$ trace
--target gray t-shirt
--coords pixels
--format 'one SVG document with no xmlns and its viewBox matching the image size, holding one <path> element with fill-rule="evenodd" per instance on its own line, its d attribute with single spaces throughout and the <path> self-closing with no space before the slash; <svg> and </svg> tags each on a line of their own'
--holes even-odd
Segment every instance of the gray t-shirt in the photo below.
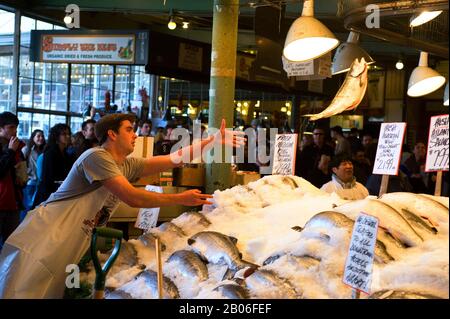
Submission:
<svg viewBox="0 0 450 319">
<path fill-rule="evenodd" d="M 122 175 L 126 177 L 128 181 L 133 182 L 137 180 L 141 177 L 144 167 L 144 159 L 138 158 L 126 158 L 123 164 L 119 165 L 115 162 L 111 154 L 101 147 L 95 147 L 84 152 L 76 161 L 72 167 L 67 177 L 55 193 L 52 193 L 49 198 L 44 204 L 57 201 L 76 198 L 102 187 L 102 181 L 118 176 Z"/>
</svg>

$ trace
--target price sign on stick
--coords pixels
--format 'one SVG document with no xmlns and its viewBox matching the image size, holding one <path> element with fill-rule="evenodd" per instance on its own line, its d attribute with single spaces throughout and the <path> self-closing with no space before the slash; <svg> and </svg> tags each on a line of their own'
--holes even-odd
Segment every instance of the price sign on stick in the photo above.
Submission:
<svg viewBox="0 0 450 319">
<path fill-rule="evenodd" d="M 440 197 L 441 193 L 442 175 L 442 171 L 449 171 L 449 116 L 447 113 L 446 115 L 442 115 L 431 117 L 430 122 L 427 155 L 425 168 L 426 172 L 432 172 L 437 171 L 437 176 L 435 190 L 435 195 Z"/>
<path fill-rule="evenodd" d="M 383 175 L 379 194 L 380 196 L 387 192 L 389 175 L 397 175 L 400 163 L 402 148 L 406 127 L 406 123 L 382 123 L 381 126 L 377 149 L 376 157 L 374 163 L 373 174 L 378 174 Z"/>
<path fill-rule="evenodd" d="M 344 272 L 343 282 L 353 288 L 354 296 L 359 297 L 359 291 L 362 291 L 368 294 L 370 293 L 371 277 L 373 264 L 375 244 L 377 239 L 378 219 L 374 217 L 361 212 L 356 219 L 353 229 Z"/>
<path fill-rule="evenodd" d="M 442 115 L 431 117 L 430 122 L 428 145 L 426 161 L 426 172 L 441 171 L 449 171 L 449 114 L 446 115 Z"/>
<path fill-rule="evenodd" d="M 274 158 L 272 170 L 272 175 L 295 175 L 295 163 L 297 144 L 297 134 L 277 134 L 275 140 Z"/>
<path fill-rule="evenodd" d="M 378 143 L 373 172 L 374 174 L 389 175 L 397 175 L 399 167 L 404 136 L 406 127 L 406 123 L 382 123 Z"/>
<path fill-rule="evenodd" d="M 151 228 L 156 226 L 158 220 L 160 208 L 156 207 L 157 208 L 141 208 L 139 211 L 135 225 L 135 227 L 144 230 L 144 232 L 146 232 Z M 162 187 L 158 186 L 148 185 L 145 188 L 146 191 L 161 193 L 163 192 Z"/>
</svg>

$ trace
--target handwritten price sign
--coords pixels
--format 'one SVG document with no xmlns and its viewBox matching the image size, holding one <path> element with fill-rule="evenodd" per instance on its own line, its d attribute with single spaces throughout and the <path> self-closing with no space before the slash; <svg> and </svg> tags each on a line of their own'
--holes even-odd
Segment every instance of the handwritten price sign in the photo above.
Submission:
<svg viewBox="0 0 450 319">
<path fill-rule="evenodd" d="M 437 171 L 449 171 L 449 114 L 446 115 L 442 115 L 431 117 L 430 122 L 430 127 L 429 134 L 427 155 L 426 162 L 426 172 Z"/>
<path fill-rule="evenodd" d="M 370 294 L 371 277 L 374 255 L 374 251 L 376 242 L 378 226 L 378 219 L 372 216 L 362 213 L 357 218 L 354 225 L 349 249 L 345 266 L 343 282 L 348 285 L 357 290 Z"/>
<path fill-rule="evenodd" d="M 297 145 L 297 134 L 277 134 L 275 140 L 274 161 L 272 169 L 272 174 L 277 175 L 294 175 L 295 171 L 295 161 Z"/>
<path fill-rule="evenodd" d="M 404 135 L 406 127 L 406 123 L 383 123 L 381 127 L 377 150 L 374 166 L 373 173 L 383 175 L 397 175 L 398 173 L 399 166 Z"/>
<path fill-rule="evenodd" d="M 159 215 L 160 208 L 158 207 L 154 207 L 156 208 L 141 208 L 139 211 L 135 225 L 135 227 L 144 230 L 144 232 L 146 232 L 151 228 L 155 227 L 157 223 Z M 146 191 L 161 193 L 163 193 L 163 189 L 159 186 L 147 185 L 145 188 Z"/>
</svg>

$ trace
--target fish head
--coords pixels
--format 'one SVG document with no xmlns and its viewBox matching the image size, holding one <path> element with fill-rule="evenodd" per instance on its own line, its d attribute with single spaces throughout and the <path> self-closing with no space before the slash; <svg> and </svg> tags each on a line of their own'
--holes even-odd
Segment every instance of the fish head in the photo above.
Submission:
<svg viewBox="0 0 450 319">
<path fill-rule="evenodd" d="M 361 60 L 359 60 L 356 58 L 353 62 L 350 69 L 350 75 L 353 77 L 357 77 L 359 76 L 366 71 L 367 67 L 367 63 L 364 58 L 361 58 Z"/>
</svg>

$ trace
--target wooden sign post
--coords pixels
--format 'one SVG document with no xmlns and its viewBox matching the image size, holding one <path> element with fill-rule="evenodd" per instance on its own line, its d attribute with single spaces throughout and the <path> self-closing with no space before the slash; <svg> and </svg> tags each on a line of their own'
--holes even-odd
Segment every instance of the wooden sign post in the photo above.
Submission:
<svg viewBox="0 0 450 319">
<path fill-rule="evenodd" d="M 387 192 L 388 188 L 389 175 L 397 175 L 400 163 L 403 141 L 406 128 L 406 123 L 382 123 L 378 143 L 376 156 L 374 165 L 373 174 L 383 175 L 379 193 L 379 197 Z"/>
<path fill-rule="evenodd" d="M 425 172 L 437 172 L 435 191 L 435 196 L 441 196 L 442 178 L 442 171 L 449 171 L 449 114 L 445 115 L 433 116 L 430 120 L 430 124 L 428 144 L 427 154 L 425 168 Z"/>
<path fill-rule="evenodd" d="M 295 163 L 296 155 L 298 134 L 277 134 L 275 139 L 274 160 L 273 158 L 272 175 L 295 175 Z"/>
<path fill-rule="evenodd" d="M 157 269 L 157 277 L 158 293 L 158 297 L 159 299 L 163 299 L 163 279 L 162 266 L 161 249 L 160 242 L 159 238 L 156 237 L 155 241 Z"/>
<path fill-rule="evenodd" d="M 370 293 L 371 278 L 373 265 L 374 253 L 377 238 L 378 222 L 377 218 L 361 212 L 356 219 L 353 229 L 349 248 L 344 271 L 343 282 L 352 288 L 352 299 L 359 299 L 361 291 L 368 294 Z"/>
</svg>

